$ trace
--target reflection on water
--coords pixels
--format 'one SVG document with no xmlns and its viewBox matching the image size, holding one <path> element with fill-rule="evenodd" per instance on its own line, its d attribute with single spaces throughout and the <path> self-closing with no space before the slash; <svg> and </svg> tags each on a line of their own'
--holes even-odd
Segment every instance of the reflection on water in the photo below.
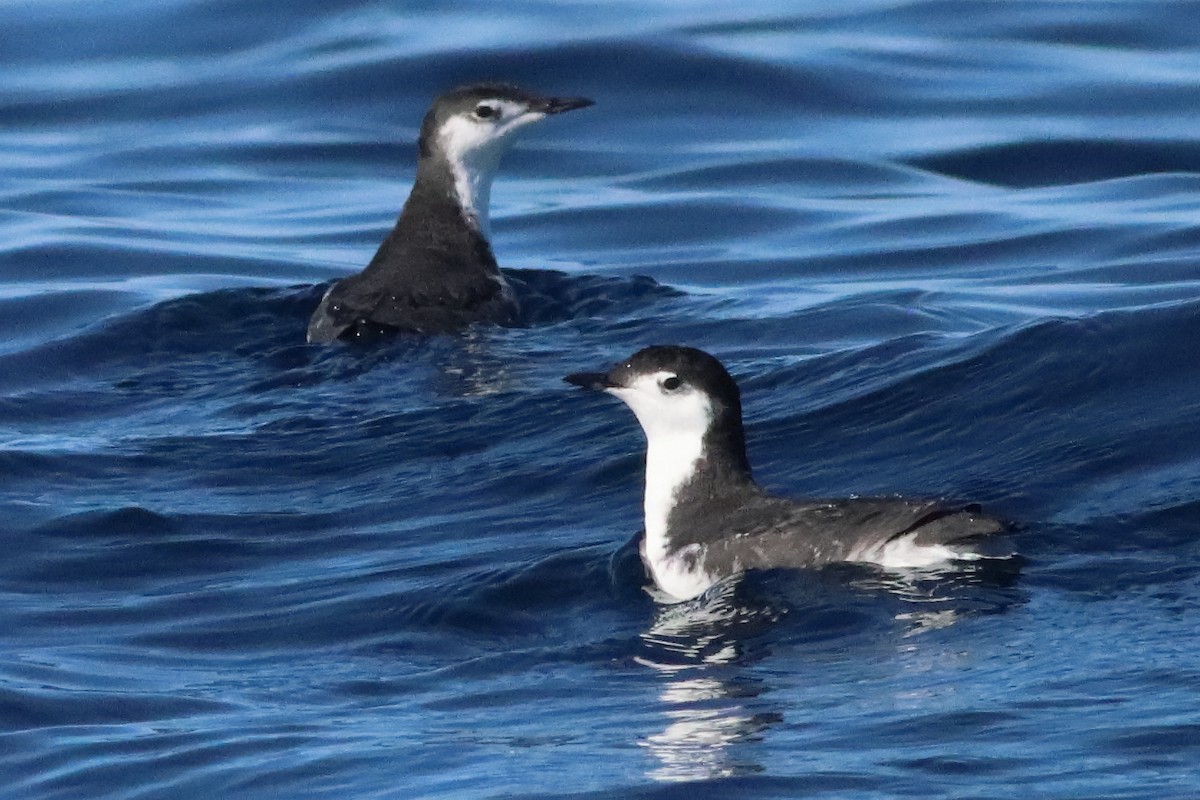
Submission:
<svg viewBox="0 0 1200 800">
<path fill-rule="evenodd" d="M 647 772 L 647 777 L 662 782 L 683 782 L 725 777 L 759 771 L 763 768 L 749 757 L 749 752 L 738 753 L 734 745 L 757 739 L 760 732 L 783 718 L 779 713 L 754 713 L 747 709 L 728 685 L 713 677 L 697 676 L 689 677 L 665 672 L 666 682 L 659 696 L 667 722 L 663 730 L 645 737 L 639 744 L 650 751 L 659 764 Z"/>
<path fill-rule="evenodd" d="M 952 626 L 974 614 L 999 612 L 1021 597 L 1011 589 L 1020 565 L 1015 560 L 990 560 L 955 569 L 888 572 L 852 565 L 817 571 L 749 573 L 724 580 L 694 600 L 660 607 L 652 627 L 640 636 L 643 648 L 636 660 L 653 671 L 663 681 L 658 696 L 665 725 L 638 742 L 657 759 L 647 776 L 658 781 L 683 782 L 719 778 L 761 771 L 753 744 L 784 717 L 781 709 L 763 699 L 771 693 L 759 675 L 748 677 L 748 667 L 766 654 L 767 641 L 780 642 L 780 633 L 793 626 L 834 643 L 837 657 L 864 640 L 875 641 L 873 634 L 882 624 L 906 638 Z"/>
<path fill-rule="evenodd" d="M 659 782 L 714 777 L 743 796 L 977 796 L 985 785 L 1031 785 L 1060 797 L 1195 796 L 1196 643 L 1187 622 L 1196 610 L 1200 351 L 1196 4 L 1161 0 L 995 3 L 882 0 L 640 3 L 635 26 L 625 4 L 528 1 L 252 3 L 130 0 L 82 3 L 5 3 L 0 181 L 0 498 L 5 556 L 0 565 L 0 784 L 22 798 L 200 796 L 248 798 L 583 796 L 596 800 L 721 793 Z M 1035 565 L 1017 586 L 922 578 L 908 595 L 878 587 L 866 568 L 748 580 L 741 610 L 702 623 L 721 603 L 665 609 L 652 631 L 635 546 L 608 582 L 597 549 L 638 524 L 640 432 L 617 410 L 571 392 L 560 376 L 655 342 L 693 343 L 726 358 L 747 394 L 752 455 L 765 480 L 792 497 L 896 492 L 964 497 L 1042 529 L 1020 543 Z M 496 251 L 525 309 L 521 326 L 355 347 L 307 347 L 303 330 L 328 281 L 362 269 L 391 225 L 412 181 L 420 116 L 442 88 L 491 77 L 594 97 L 597 109 L 530 136 L 510 153 L 493 197 Z"/>
<path fill-rule="evenodd" d="M 656 757 L 658 765 L 646 773 L 650 779 L 666 782 L 696 781 L 761 771 L 761 767 L 747 751 L 739 752 L 735 745 L 756 740 L 761 732 L 783 718 L 780 712 L 747 709 L 747 701 L 759 698 L 765 690 L 761 684 L 730 680 L 720 671 L 724 665 L 746 662 L 752 634 L 766 630 L 783 615 L 775 607 L 741 603 L 737 596 L 739 580 L 724 580 L 694 600 L 663 607 L 650 630 L 641 635 L 645 650 L 636 660 L 656 671 L 664 681 L 659 697 L 666 723 L 663 729 L 638 742 Z"/>
<path fill-rule="evenodd" d="M 904 607 L 894 614 L 894 619 L 904 625 L 904 638 L 952 626 L 973 613 L 995 613 L 1004 610 L 1015 602 L 1022 602 L 1022 596 L 1015 586 L 1024 562 L 1016 553 L 1009 556 L 986 558 L 970 562 L 958 562 L 951 566 L 888 571 L 873 571 L 867 578 L 854 581 L 854 585 L 863 589 L 881 590 L 904 602 Z"/>
<path fill-rule="evenodd" d="M 956 623 L 959 618 L 958 612 L 952 609 L 947 610 L 912 612 L 896 614 L 897 620 L 909 623 L 909 628 L 904 634 L 905 638 L 932 630 L 948 627 Z"/>
<path fill-rule="evenodd" d="M 743 576 L 739 574 L 722 580 L 697 597 L 687 601 L 661 606 L 651 629 L 640 635 L 646 650 L 637 660 L 659 669 L 679 669 L 705 665 L 718 665 L 747 660 L 745 648 L 755 635 L 767 630 L 787 613 L 787 607 L 761 598 L 746 599 L 742 596 Z"/>
</svg>

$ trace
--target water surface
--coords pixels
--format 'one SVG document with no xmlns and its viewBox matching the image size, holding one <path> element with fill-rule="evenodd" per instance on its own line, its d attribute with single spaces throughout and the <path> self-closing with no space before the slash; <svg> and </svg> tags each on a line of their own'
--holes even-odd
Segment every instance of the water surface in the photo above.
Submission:
<svg viewBox="0 0 1200 800">
<path fill-rule="evenodd" d="M 1196 797 L 1200 733 L 1200 659 L 1192 616 L 1200 607 L 1200 358 L 1200 161 L 1196 2 L 861 2 L 400 4 L 303 2 L 284 9 L 237 2 L 48 2 L 0 8 L 6 42 L 0 73 L 0 537 L 0 783 L 11 798 L 395 798 Z M 662 341 L 692 344 L 720 355 L 743 386 L 752 461 L 763 484 L 792 495 L 898 494 L 972 499 L 1017 522 L 1023 566 L 904 576 L 855 567 L 753 576 L 676 607 L 649 597 L 631 540 L 639 529 L 641 436 L 626 408 L 566 388 L 560 378 Z M 494 249 L 531 292 L 526 326 L 429 339 L 402 337 L 365 348 L 305 346 L 302 332 L 325 284 L 364 265 L 396 215 L 413 175 L 416 128 L 432 95 L 458 82 L 496 78 L 597 100 L 596 107 L 545 122 L 508 156 L 493 194 Z"/>
</svg>

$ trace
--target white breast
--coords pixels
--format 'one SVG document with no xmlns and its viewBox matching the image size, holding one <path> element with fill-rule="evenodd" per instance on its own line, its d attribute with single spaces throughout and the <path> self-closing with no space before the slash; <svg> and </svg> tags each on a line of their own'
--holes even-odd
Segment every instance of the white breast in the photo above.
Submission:
<svg viewBox="0 0 1200 800">
<path fill-rule="evenodd" d="M 697 460 L 701 457 L 702 441 L 694 436 L 656 437 L 647 447 L 644 504 L 644 520 L 646 535 L 645 558 L 659 587 L 665 592 L 679 599 L 686 599 L 701 593 L 713 582 L 710 576 L 686 565 L 697 561 L 686 557 L 696 552 L 696 545 L 668 553 L 668 517 L 674 506 L 678 491 L 694 474 Z"/>
<path fill-rule="evenodd" d="M 680 549 L 670 556 L 660 552 L 655 560 L 646 552 L 646 559 L 658 588 L 676 601 L 683 601 L 700 595 L 717 581 L 719 576 L 714 576 L 701 568 L 702 559 L 698 558 L 701 545 L 693 544 Z M 688 556 L 697 556 L 689 560 Z"/>
<path fill-rule="evenodd" d="M 696 564 L 699 560 L 687 556 L 696 552 L 695 545 L 671 551 L 668 538 L 668 518 L 675 505 L 679 489 L 693 478 L 698 460 L 703 456 L 703 438 L 712 420 L 711 402 L 704 393 L 696 391 L 664 396 L 659 387 L 660 374 L 640 376 L 630 386 L 608 390 L 629 405 L 637 417 L 647 437 L 644 504 L 644 518 L 646 537 L 643 554 L 657 584 L 665 592 L 681 600 L 692 597 L 704 591 L 715 579 L 697 567 L 688 567 L 689 563 Z"/>
</svg>

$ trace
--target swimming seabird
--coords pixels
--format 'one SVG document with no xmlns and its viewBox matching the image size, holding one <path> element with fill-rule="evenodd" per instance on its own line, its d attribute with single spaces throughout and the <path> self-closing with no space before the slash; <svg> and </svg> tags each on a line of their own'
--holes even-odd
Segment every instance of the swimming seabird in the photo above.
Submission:
<svg viewBox="0 0 1200 800">
<path fill-rule="evenodd" d="M 1005 524 L 981 513 L 978 507 L 890 497 L 797 501 L 769 495 L 755 483 L 746 454 L 739 387 L 717 359 L 699 349 L 676 346 L 654 346 L 641 350 L 605 373 L 577 373 L 564 378 L 571 384 L 612 394 L 632 408 L 646 436 L 643 559 L 659 589 L 677 601 L 695 597 L 721 579 L 748 569 L 813 567 L 836 562 L 872 562 L 889 568 L 926 567 L 953 560 L 975 558 L 970 539 L 1002 531 Z"/>
<path fill-rule="evenodd" d="M 415 182 L 396 223 L 364 271 L 336 282 L 326 293 L 310 320 L 306 340 L 321 344 L 391 329 L 426 333 L 453 332 L 479 320 L 509 324 L 518 313 L 518 303 L 498 267 L 489 240 L 488 202 L 495 170 L 517 131 L 546 117 L 594 104 L 582 97 L 543 97 L 508 84 L 486 83 L 460 87 L 437 97 L 424 117 L 419 138 L 419 158 Z"/>
</svg>

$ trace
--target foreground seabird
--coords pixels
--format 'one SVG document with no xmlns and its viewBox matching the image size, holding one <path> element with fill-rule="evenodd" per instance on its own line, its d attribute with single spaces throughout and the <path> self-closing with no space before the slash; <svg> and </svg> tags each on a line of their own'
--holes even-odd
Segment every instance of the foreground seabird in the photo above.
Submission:
<svg viewBox="0 0 1200 800">
<path fill-rule="evenodd" d="M 517 131 L 549 116 L 594 104 L 583 97 L 546 98 L 507 84 L 489 83 L 459 87 L 438 97 L 424 117 L 419 139 L 419 159 L 415 183 L 394 227 L 364 271 L 333 284 L 308 322 L 307 341 L 321 344 L 391 329 L 426 333 L 453 332 L 478 321 L 510 323 L 518 312 L 517 302 L 498 267 L 489 240 L 488 203 L 495 170 Z"/>
<path fill-rule="evenodd" d="M 716 358 L 692 347 L 656 346 L 641 350 L 606 373 L 578 373 L 564 378 L 571 384 L 612 394 L 632 408 L 647 438 L 644 507 L 645 537 L 641 544 L 642 557 L 659 589 L 678 601 L 695 597 L 723 578 L 749 569 L 814 567 L 835 562 L 871 562 L 890 568 L 925 567 L 956 559 L 979 557 L 968 540 L 1005 529 L 1000 521 L 980 514 L 977 506 L 951 506 L 940 502 L 894 498 L 861 498 L 797 501 L 769 495 L 754 482 L 745 449 L 740 393 L 736 383 Z"/>
</svg>

